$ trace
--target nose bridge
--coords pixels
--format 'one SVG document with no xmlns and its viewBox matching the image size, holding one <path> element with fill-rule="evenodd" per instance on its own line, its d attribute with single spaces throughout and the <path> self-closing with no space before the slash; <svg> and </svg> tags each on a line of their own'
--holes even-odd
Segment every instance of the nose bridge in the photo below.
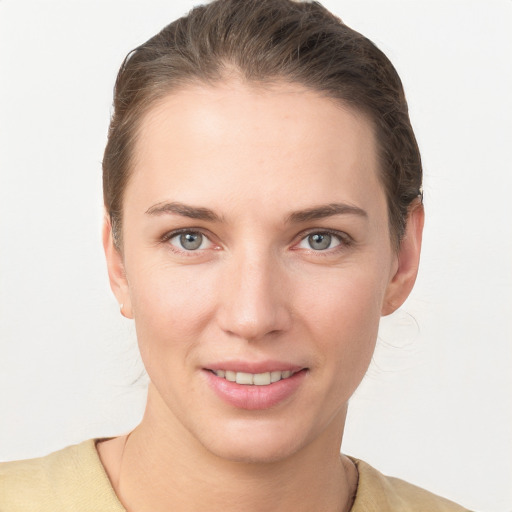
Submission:
<svg viewBox="0 0 512 512">
<path fill-rule="evenodd" d="M 258 249 L 248 247 L 232 254 L 223 276 L 223 287 L 222 302 L 219 313 L 220 324 L 223 330 L 246 340 L 262 339 L 265 335 L 285 330 L 289 323 L 289 317 L 286 296 L 283 292 L 284 278 L 283 273 L 275 256 L 270 250 Z"/>
</svg>

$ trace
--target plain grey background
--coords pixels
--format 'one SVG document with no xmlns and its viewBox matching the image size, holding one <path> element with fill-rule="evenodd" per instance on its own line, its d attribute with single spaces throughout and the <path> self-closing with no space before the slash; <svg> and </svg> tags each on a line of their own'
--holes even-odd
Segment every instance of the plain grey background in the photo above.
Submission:
<svg viewBox="0 0 512 512">
<path fill-rule="evenodd" d="M 352 401 L 343 447 L 345 452 L 364 459 L 385 473 L 399 476 L 479 511 L 510 511 L 512 471 L 512 230 L 510 196 L 512 182 L 510 151 L 512 144 L 512 2 L 508 0 L 421 1 L 331 0 L 324 4 L 376 43 L 389 56 L 402 76 L 424 161 L 426 220 L 423 255 L 418 284 L 402 310 L 383 322 L 378 348 L 367 376 Z M 118 307 L 109 290 L 100 241 L 102 212 L 101 167 L 115 74 L 125 54 L 195 4 L 189 1 L 43 1 L 1 0 L 0 11 L 0 460 L 38 456 L 84 439 L 126 433 L 139 421 L 144 406 L 145 386 L 131 323 L 119 316 Z"/>
</svg>

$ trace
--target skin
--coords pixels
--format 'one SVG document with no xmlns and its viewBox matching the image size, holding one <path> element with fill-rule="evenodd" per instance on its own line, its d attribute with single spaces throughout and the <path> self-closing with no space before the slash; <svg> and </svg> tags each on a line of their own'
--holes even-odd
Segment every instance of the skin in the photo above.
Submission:
<svg viewBox="0 0 512 512">
<path fill-rule="evenodd" d="M 124 198 L 123 250 L 114 247 L 109 221 L 105 219 L 104 242 L 111 285 L 126 317 L 134 318 L 141 354 L 151 381 L 146 412 L 142 422 L 130 435 L 98 444 L 98 451 L 118 495 L 128 510 L 298 510 L 348 510 L 358 481 L 354 464 L 339 455 L 348 401 L 365 374 L 374 349 L 380 316 L 393 312 L 407 298 L 417 275 L 423 220 L 422 205 L 412 207 L 404 240 L 398 252 L 392 246 L 372 124 L 364 115 L 298 85 L 282 83 L 262 88 L 233 79 L 214 86 L 195 85 L 168 95 L 150 110 L 143 122 L 135 150 L 135 164 Z M 208 385 L 208 369 L 217 362 L 264 362 L 272 359 L 302 368 L 304 376 L 296 390 L 279 404 L 262 410 L 246 410 L 225 402 Z M 173 231 L 181 228 L 204 235 L 200 249 L 186 251 Z M 213 212 L 216 218 L 191 218 L 164 205 L 177 202 Z M 331 232 L 331 245 L 321 250 L 312 248 L 310 234 Z M 320 216 L 317 208 L 333 204 L 349 206 L 336 214 Z"/>
</svg>

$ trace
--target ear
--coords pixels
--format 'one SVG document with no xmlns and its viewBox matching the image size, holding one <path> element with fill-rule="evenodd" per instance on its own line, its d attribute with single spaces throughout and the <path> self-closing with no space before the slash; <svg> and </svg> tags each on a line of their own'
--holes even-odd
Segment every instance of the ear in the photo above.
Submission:
<svg viewBox="0 0 512 512">
<path fill-rule="evenodd" d="M 115 246 L 109 214 L 105 214 L 104 218 L 102 238 L 106 259 L 109 278 L 111 288 L 120 306 L 121 314 L 127 318 L 133 318 L 132 309 L 128 283 L 125 271 L 123 257 L 119 248 Z"/>
<path fill-rule="evenodd" d="M 418 271 L 424 221 L 424 211 L 423 204 L 419 201 L 412 203 L 409 211 L 405 233 L 399 248 L 396 271 L 389 283 L 386 292 L 381 313 L 383 317 L 392 313 L 401 306 L 409 295 L 415 283 Z"/>
</svg>

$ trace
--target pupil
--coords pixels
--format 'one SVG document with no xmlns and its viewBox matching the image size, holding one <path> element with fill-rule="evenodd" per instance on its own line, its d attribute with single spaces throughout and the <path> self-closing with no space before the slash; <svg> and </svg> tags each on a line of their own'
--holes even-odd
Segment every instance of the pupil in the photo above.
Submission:
<svg viewBox="0 0 512 512">
<path fill-rule="evenodd" d="M 317 233 L 309 236 L 310 245 L 313 249 L 320 250 L 326 249 L 330 246 L 331 240 L 331 235 Z"/>
<path fill-rule="evenodd" d="M 192 250 L 198 249 L 201 245 L 202 241 L 202 235 L 199 233 L 187 233 L 180 236 L 180 243 L 185 249 Z"/>
</svg>

